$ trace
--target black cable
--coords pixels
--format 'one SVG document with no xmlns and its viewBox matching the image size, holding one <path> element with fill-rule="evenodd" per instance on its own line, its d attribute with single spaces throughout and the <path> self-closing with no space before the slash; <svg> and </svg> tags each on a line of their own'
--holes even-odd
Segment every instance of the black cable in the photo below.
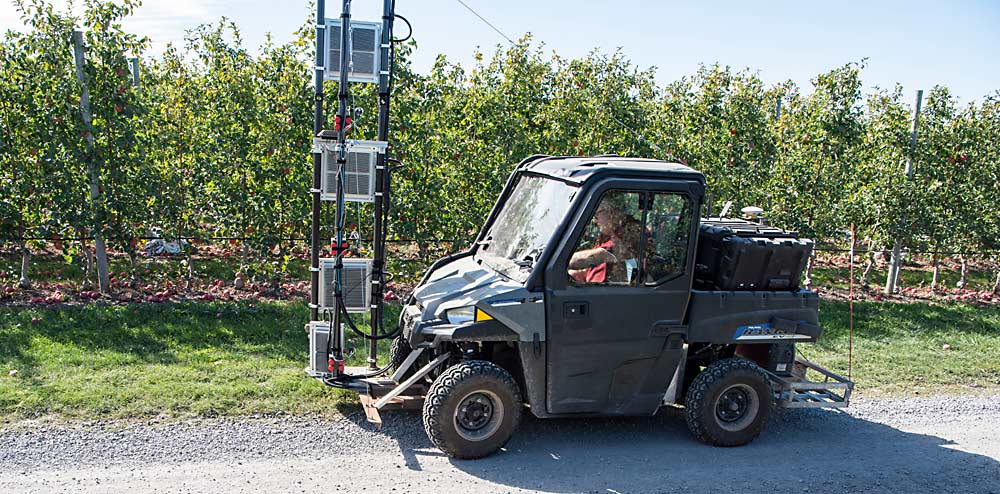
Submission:
<svg viewBox="0 0 1000 494">
<path fill-rule="evenodd" d="M 388 362 L 384 367 L 360 374 L 343 374 L 334 378 L 323 378 L 324 383 L 333 387 L 347 388 L 351 382 L 366 378 L 374 377 L 385 373 L 391 369 L 392 362 Z M 343 303 L 342 298 L 338 298 L 336 304 L 350 329 L 358 335 L 367 340 L 374 340 L 390 339 L 394 338 L 400 334 L 402 330 L 402 326 L 397 326 L 396 330 L 389 334 L 381 334 L 373 338 L 373 337 L 359 330 L 354 324 L 347 311 L 346 307 Z M 324 313 L 324 317 L 327 310 Z"/>
<path fill-rule="evenodd" d="M 365 333 L 356 327 L 347 310 L 346 306 L 341 302 L 338 304 L 340 308 L 341 314 L 344 318 L 349 328 L 358 335 L 368 340 L 382 340 L 394 338 L 400 334 L 402 329 L 399 325 L 392 333 L 381 333 L 374 337 Z M 379 324 L 379 329 L 381 329 L 381 324 Z M 373 322 L 374 326 L 377 323 Z"/>
<path fill-rule="evenodd" d="M 411 23 L 403 16 L 398 14 L 394 14 L 394 17 L 400 19 L 404 21 L 408 27 L 408 34 L 405 38 L 399 39 L 392 39 L 392 43 L 399 43 L 404 42 L 408 40 L 412 37 L 413 31 Z"/>
<path fill-rule="evenodd" d="M 391 369 L 391 362 L 384 367 L 360 374 L 354 374 L 350 375 L 344 374 L 335 378 L 327 378 L 323 379 L 324 383 L 334 387 L 345 387 L 349 382 L 361 379 L 375 377 L 385 373 Z"/>
<path fill-rule="evenodd" d="M 334 387 L 345 387 L 349 382 L 371 377 L 375 377 L 384 373 L 391 369 L 391 362 L 382 368 L 381 368 L 360 374 L 351 374 L 353 375 L 343 374 L 335 378 L 323 378 L 324 383 Z"/>
</svg>

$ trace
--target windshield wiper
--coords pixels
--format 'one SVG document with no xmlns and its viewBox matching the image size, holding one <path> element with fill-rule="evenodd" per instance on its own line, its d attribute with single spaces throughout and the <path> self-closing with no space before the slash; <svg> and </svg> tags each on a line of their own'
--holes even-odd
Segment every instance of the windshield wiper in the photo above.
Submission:
<svg viewBox="0 0 1000 494">
<path fill-rule="evenodd" d="M 534 249 L 521 260 L 513 260 L 512 262 L 516 265 L 522 268 L 532 268 L 535 262 L 535 257 L 538 253 L 538 249 Z"/>
</svg>

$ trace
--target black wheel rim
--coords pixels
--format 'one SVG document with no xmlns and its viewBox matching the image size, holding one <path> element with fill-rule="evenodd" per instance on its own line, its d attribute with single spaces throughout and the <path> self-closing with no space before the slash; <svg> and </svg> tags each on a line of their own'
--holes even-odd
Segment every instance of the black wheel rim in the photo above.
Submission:
<svg viewBox="0 0 1000 494">
<path fill-rule="evenodd" d="M 715 423 L 722 429 L 731 432 L 739 432 L 752 425 L 759 415 L 761 400 L 756 390 L 750 385 L 743 383 L 729 385 L 718 394 L 714 406 Z"/>
<path fill-rule="evenodd" d="M 463 428 L 469 431 L 478 431 L 485 427 L 491 420 L 494 406 L 489 397 L 482 393 L 474 393 L 468 397 L 460 404 L 458 417 L 459 423 Z"/>
<path fill-rule="evenodd" d="M 503 416 L 503 406 L 498 397 L 492 392 L 485 391 L 481 392 L 474 392 L 467 395 L 460 401 L 455 411 L 455 424 L 459 435 L 468 440 L 475 441 L 486 439 L 495 433 L 499 426 Z"/>
<path fill-rule="evenodd" d="M 733 423 L 738 421 L 746 415 L 750 407 L 750 398 L 744 389 L 737 387 L 733 387 L 728 389 L 721 395 L 716 407 L 716 415 L 722 422 L 729 423 Z"/>
</svg>

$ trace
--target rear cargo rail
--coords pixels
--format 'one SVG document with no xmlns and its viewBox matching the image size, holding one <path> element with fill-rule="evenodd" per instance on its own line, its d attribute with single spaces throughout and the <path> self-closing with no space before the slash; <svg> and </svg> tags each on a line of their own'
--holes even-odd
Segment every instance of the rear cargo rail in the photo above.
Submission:
<svg viewBox="0 0 1000 494">
<path fill-rule="evenodd" d="M 848 379 L 809 361 L 797 356 L 794 363 L 805 371 L 800 378 L 795 376 L 790 377 L 780 376 L 772 372 L 765 370 L 774 385 L 776 402 L 777 406 L 787 408 L 842 408 L 848 406 L 854 383 Z M 822 381 L 810 381 L 805 378 L 810 370 L 822 376 Z"/>
</svg>

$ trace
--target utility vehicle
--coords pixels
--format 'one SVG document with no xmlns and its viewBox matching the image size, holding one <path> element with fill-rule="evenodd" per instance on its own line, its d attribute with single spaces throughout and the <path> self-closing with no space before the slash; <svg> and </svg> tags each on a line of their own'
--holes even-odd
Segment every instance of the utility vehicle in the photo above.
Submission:
<svg viewBox="0 0 1000 494">
<path fill-rule="evenodd" d="M 586 157 L 533 156 L 522 161 L 516 168 L 470 249 L 434 262 L 406 302 L 399 320 L 401 331 L 391 350 L 392 374 L 352 380 L 350 370 L 331 366 L 326 383 L 358 391 L 370 420 L 380 422 L 379 409 L 422 406 L 424 427 L 431 441 L 446 454 L 461 458 L 481 458 L 501 448 L 516 429 L 524 409 L 539 418 L 558 417 L 652 415 L 662 406 L 683 406 L 687 424 L 694 437 L 713 446 L 743 446 L 761 433 L 773 407 L 848 406 L 852 382 L 796 356 L 794 344 L 814 342 L 820 337 L 817 293 L 799 287 L 799 277 L 813 244 L 791 232 L 747 221 L 702 216 L 706 178 L 685 165 L 653 160 L 606 156 Z M 324 345 L 319 344 L 314 358 L 325 363 Z M 808 381 L 806 371 L 822 380 Z"/>
</svg>

